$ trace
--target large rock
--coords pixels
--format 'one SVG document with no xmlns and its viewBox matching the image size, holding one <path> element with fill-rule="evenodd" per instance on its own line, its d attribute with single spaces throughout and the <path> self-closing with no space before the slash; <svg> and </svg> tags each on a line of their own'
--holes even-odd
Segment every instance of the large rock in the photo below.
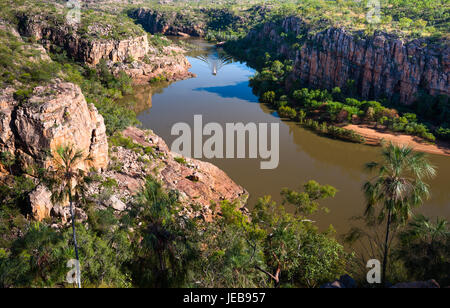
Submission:
<svg viewBox="0 0 450 308">
<path fill-rule="evenodd" d="M 126 204 L 117 197 L 118 196 L 112 195 L 106 202 L 105 200 L 105 204 L 107 207 L 111 207 L 115 210 L 121 212 L 125 210 L 126 208 Z"/>
<path fill-rule="evenodd" d="M 162 53 L 152 49 L 149 53 L 145 62 L 141 61 L 135 61 L 132 63 L 115 63 L 111 61 L 108 64 L 112 72 L 117 76 L 120 72 L 124 72 L 132 79 L 135 84 L 147 84 L 154 78 L 159 78 L 163 76 L 167 81 L 175 81 L 190 78 L 195 76 L 193 73 L 189 72 L 191 65 L 184 54 L 184 50 L 177 47 L 170 46 L 164 47 Z"/>
<path fill-rule="evenodd" d="M 51 211 L 53 208 L 53 204 L 51 200 L 51 193 L 44 185 L 40 185 L 29 195 L 29 199 L 32 211 L 33 216 L 37 221 L 41 221 L 46 218 L 50 217 Z"/>
<path fill-rule="evenodd" d="M 93 105 L 88 105 L 79 87 L 70 83 L 59 82 L 49 85 L 35 88 L 33 94 L 29 101 L 21 104 L 15 101 L 10 90 L 6 89 L 0 93 L 0 150 L 15 153 L 25 167 L 33 164 L 45 168 L 49 167 L 51 162 L 47 155 L 48 150 L 54 150 L 60 146 L 71 145 L 82 151 L 85 157 L 89 156 L 92 160 L 84 161 L 77 167 L 86 171 L 92 167 L 98 169 L 105 169 L 108 165 L 108 146 L 104 121 Z"/>
</svg>

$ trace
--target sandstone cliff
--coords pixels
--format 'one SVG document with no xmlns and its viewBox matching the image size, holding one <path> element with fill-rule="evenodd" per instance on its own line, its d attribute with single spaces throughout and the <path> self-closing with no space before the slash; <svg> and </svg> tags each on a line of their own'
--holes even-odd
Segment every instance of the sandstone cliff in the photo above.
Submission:
<svg viewBox="0 0 450 308">
<path fill-rule="evenodd" d="M 356 84 L 356 89 L 363 98 L 385 98 L 397 100 L 405 104 L 410 104 L 415 100 L 420 90 L 432 95 L 450 95 L 449 81 L 450 77 L 450 46 L 427 46 L 424 40 L 416 40 L 405 42 L 383 33 L 378 33 L 371 37 L 358 38 L 343 29 L 331 28 L 316 34 L 309 34 L 307 25 L 300 19 L 296 17 L 283 19 L 280 32 L 278 23 L 266 23 L 262 28 L 249 33 L 248 39 L 256 43 L 263 43 L 275 49 L 277 53 L 283 54 L 294 62 L 294 71 L 289 81 L 299 80 L 304 86 L 308 86 L 332 89 L 334 87 L 346 88 L 347 80 L 354 80 Z M 295 37 L 304 37 L 303 41 L 298 39 L 301 44 L 296 46 L 282 35 L 282 33 L 293 33 Z"/>
<path fill-rule="evenodd" d="M 94 105 L 88 105 L 79 87 L 70 83 L 57 82 L 46 86 L 35 87 L 31 98 L 26 102 L 20 103 L 13 98 L 14 90 L 10 88 L 0 91 L 0 150 L 16 154 L 21 159 L 22 169 L 35 164 L 39 167 L 48 167 L 49 161 L 47 154 L 47 150 L 53 150 L 62 145 L 70 144 L 83 151 L 84 155 L 93 158 L 85 164 L 78 167 L 87 171 L 90 167 L 105 169 L 108 165 L 108 147 L 103 118 L 98 113 Z"/>
<path fill-rule="evenodd" d="M 130 58 L 141 59 L 146 56 L 149 51 L 148 38 L 145 33 L 139 36 L 121 40 L 109 39 L 94 39 L 79 35 L 72 26 L 65 24 L 61 24 L 56 26 L 44 16 L 31 16 L 24 14 L 19 16 L 19 30 L 22 35 L 34 38 L 42 43 L 47 49 L 51 49 L 53 45 L 59 46 L 65 50 L 68 55 L 81 62 L 93 65 L 98 64 L 101 59 L 110 60 L 114 62 L 123 62 Z"/>
<path fill-rule="evenodd" d="M 108 65 L 113 74 L 117 75 L 122 71 L 126 73 L 132 79 L 135 84 L 148 84 L 152 79 L 164 77 L 168 81 L 176 81 L 194 77 L 195 75 L 189 71 L 191 65 L 184 55 L 184 51 L 180 48 L 172 46 L 168 46 L 163 48 L 162 52 L 154 50 L 151 47 L 145 61 L 134 61 L 131 63 L 125 63 L 121 62 L 115 63 L 109 60 Z"/>
<path fill-rule="evenodd" d="M 150 46 L 146 32 L 139 36 L 122 39 L 105 39 L 99 38 L 94 35 L 88 37 L 79 34 L 72 26 L 65 24 L 56 25 L 44 16 L 31 16 L 23 13 L 19 18 L 19 30 L 22 35 L 32 37 L 41 43 L 48 50 L 54 51 L 56 46 L 66 51 L 68 55 L 76 60 L 91 66 L 97 65 L 102 59 L 107 61 L 109 67 L 115 75 L 122 71 L 131 77 L 136 84 L 144 84 L 155 78 L 163 76 L 168 80 L 181 80 L 194 76 L 189 72 L 190 64 L 184 55 L 185 50 L 174 46 L 166 46 L 161 49 Z M 96 32 L 108 31 L 106 24 L 96 27 Z"/>
</svg>

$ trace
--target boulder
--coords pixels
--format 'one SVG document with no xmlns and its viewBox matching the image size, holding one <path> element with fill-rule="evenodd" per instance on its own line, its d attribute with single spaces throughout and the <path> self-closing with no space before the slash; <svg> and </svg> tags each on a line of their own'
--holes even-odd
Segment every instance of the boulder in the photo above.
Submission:
<svg viewBox="0 0 450 308">
<path fill-rule="evenodd" d="M 51 200 L 51 192 L 43 185 L 39 185 L 29 196 L 30 205 L 31 205 L 32 214 L 35 220 L 41 221 L 51 216 L 51 212 L 53 208 L 53 204 Z"/>
<path fill-rule="evenodd" d="M 111 207 L 115 210 L 121 212 L 125 210 L 126 208 L 126 204 L 117 197 L 118 196 L 112 195 L 108 200 L 104 202 L 105 206 L 110 207 Z"/>
</svg>

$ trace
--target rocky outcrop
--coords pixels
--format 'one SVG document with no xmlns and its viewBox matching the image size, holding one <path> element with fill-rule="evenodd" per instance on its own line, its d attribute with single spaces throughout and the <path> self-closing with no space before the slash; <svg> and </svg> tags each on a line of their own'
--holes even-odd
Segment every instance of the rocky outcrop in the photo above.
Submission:
<svg viewBox="0 0 450 308">
<path fill-rule="evenodd" d="M 40 185 L 29 195 L 29 199 L 33 216 L 37 221 L 41 221 L 51 216 L 51 212 L 53 208 L 53 204 L 51 200 L 51 193 L 44 185 Z"/>
<path fill-rule="evenodd" d="M 206 220 L 211 220 L 216 213 L 210 203 L 219 203 L 225 199 L 244 207 L 248 194 L 245 189 L 238 185 L 221 170 L 212 164 L 188 158 L 182 158 L 178 155 L 171 152 L 165 142 L 151 131 L 145 131 L 131 126 L 123 132 L 123 136 L 132 140 L 132 142 L 148 150 L 143 153 L 135 150 L 122 147 L 113 147 L 111 153 L 111 165 L 109 171 L 102 173 L 103 177 L 115 180 L 118 184 L 119 195 L 115 196 L 111 202 L 110 198 L 104 201 L 105 206 L 111 205 L 113 201 L 122 200 L 128 203 L 133 195 L 140 191 L 145 183 L 146 177 L 151 176 L 161 182 L 166 189 L 179 191 L 180 202 L 184 205 L 185 214 L 192 216 L 199 215 Z M 90 188 L 93 195 L 101 195 L 101 187 L 95 185 Z M 199 205 L 201 210 L 197 213 L 189 206 L 194 204 Z M 117 206 L 124 208 L 121 203 L 116 202 Z"/>
<path fill-rule="evenodd" d="M 97 65 L 102 59 L 107 61 L 108 66 L 116 76 L 122 71 L 132 78 L 136 84 L 143 84 L 147 83 L 153 79 L 163 77 L 170 81 L 190 78 L 194 75 L 189 72 L 190 64 L 184 55 L 184 50 L 174 46 L 165 46 L 161 50 L 149 45 L 147 33 L 145 34 L 120 40 L 95 38 L 94 35 L 86 37 L 79 34 L 69 25 L 64 24 L 56 26 L 52 23 L 42 16 L 38 16 L 20 15 L 19 31 L 26 36 L 33 37 L 45 46 L 46 50 L 52 50 L 57 46 L 64 49 L 68 55 L 80 62 L 93 66 Z M 100 28 L 97 32 L 103 30 L 98 26 Z"/>
<path fill-rule="evenodd" d="M 70 144 L 83 152 L 86 158 L 88 156 L 92 159 L 84 162 L 77 167 L 86 170 L 91 168 L 104 169 L 108 166 L 108 145 L 103 117 L 99 114 L 93 105 L 88 105 L 79 87 L 70 83 L 57 82 L 46 86 L 36 87 L 31 98 L 26 102 L 19 103 L 13 98 L 14 89 L 7 89 L 0 92 L 0 150 L 16 154 L 20 158 L 23 169 L 33 164 L 44 168 L 49 167 L 48 150 L 53 150 L 60 146 Z"/>
<path fill-rule="evenodd" d="M 308 25 L 295 16 L 283 20 L 280 31 L 280 24 L 268 23 L 259 29 L 252 31 L 247 38 L 251 41 L 268 44 L 278 52 L 294 61 L 294 69 L 289 82 L 299 81 L 305 86 L 331 89 L 335 87 L 346 88 L 348 79 L 356 81 L 355 90 L 364 98 L 370 99 L 389 98 L 408 105 L 414 102 L 420 90 L 432 95 L 450 95 L 449 81 L 450 77 L 450 46 L 427 46 L 425 40 L 416 40 L 405 42 L 392 36 L 382 33 L 378 33 L 371 37 L 358 38 L 343 29 L 333 28 L 314 34 L 308 33 Z M 298 40 L 299 45 L 294 45 L 282 36 L 282 33 L 293 33 L 293 37 L 304 37 Z"/>
<path fill-rule="evenodd" d="M 193 19 L 189 12 L 184 13 L 182 12 L 171 12 L 159 11 L 148 8 L 139 8 L 130 13 L 130 17 L 134 18 L 143 26 L 145 30 L 153 34 L 160 33 L 168 35 L 183 36 L 187 35 L 199 37 L 204 37 L 206 30 L 206 26 L 205 22 Z"/>
<path fill-rule="evenodd" d="M 64 24 L 56 26 L 52 23 L 42 16 L 38 16 L 20 15 L 19 30 L 23 36 L 33 37 L 44 45 L 47 49 L 51 49 L 55 45 L 64 49 L 68 55 L 79 61 L 92 65 L 98 64 L 101 59 L 109 60 L 115 62 L 122 62 L 128 59 L 141 59 L 146 56 L 149 51 L 148 37 L 145 33 L 139 36 L 121 40 L 107 39 L 94 39 L 77 34 L 75 30 L 72 26 Z"/>
<path fill-rule="evenodd" d="M 114 75 L 118 75 L 122 71 L 132 78 L 133 82 L 136 84 L 147 84 L 153 79 L 162 77 L 168 81 L 175 81 L 187 79 L 195 76 L 193 73 L 189 72 L 191 65 L 184 55 L 184 51 L 177 47 L 170 46 L 164 47 L 163 52 L 149 52 L 145 62 L 141 61 L 135 61 L 131 63 L 115 63 L 111 61 L 107 63 Z"/>
</svg>

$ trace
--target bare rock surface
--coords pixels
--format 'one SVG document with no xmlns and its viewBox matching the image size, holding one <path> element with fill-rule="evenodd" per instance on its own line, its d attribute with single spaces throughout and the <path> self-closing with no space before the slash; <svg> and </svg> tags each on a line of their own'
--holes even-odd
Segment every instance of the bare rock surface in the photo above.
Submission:
<svg viewBox="0 0 450 308">
<path fill-rule="evenodd" d="M 149 52 L 148 38 L 146 34 L 119 40 L 117 39 L 92 39 L 77 35 L 72 26 L 66 24 L 54 25 L 43 17 L 38 15 L 34 16 L 25 14 L 19 17 L 21 21 L 19 30 L 22 35 L 32 37 L 41 42 L 47 49 L 51 49 L 52 45 L 56 45 L 62 47 L 67 51 L 68 55 L 80 61 L 91 65 L 95 65 L 99 63 L 101 59 L 110 60 L 116 62 L 124 61 L 129 58 L 139 59 L 144 57 Z M 100 34 L 102 29 L 97 30 Z"/>
<path fill-rule="evenodd" d="M 136 84 L 148 84 L 153 78 L 163 78 L 169 81 L 173 81 L 182 80 L 194 77 L 195 75 L 189 71 L 191 65 L 184 55 L 184 50 L 173 46 L 166 46 L 162 51 L 162 52 L 151 49 L 144 61 L 134 61 L 130 63 L 119 62 L 115 63 L 109 60 L 108 65 L 113 73 L 117 75 L 122 71 L 132 78 L 133 82 Z"/>
<path fill-rule="evenodd" d="M 194 76 L 188 71 L 191 66 L 185 57 L 183 49 L 173 46 L 165 46 L 162 51 L 150 45 L 148 40 L 148 36 L 145 32 L 144 34 L 120 39 L 115 39 L 87 38 L 78 34 L 70 25 L 64 24 L 57 26 L 53 25 L 41 16 L 34 16 L 24 15 L 20 17 L 21 21 L 20 31 L 23 35 L 32 37 L 43 44 L 46 49 L 50 50 L 57 46 L 63 48 L 68 54 L 68 55 L 81 62 L 91 66 L 99 64 L 101 60 L 107 61 L 110 69 L 116 75 L 123 71 L 132 78 L 135 83 L 139 84 L 143 84 L 147 83 L 151 80 L 162 76 L 168 80 L 180 80 L 189 78 Z M 102 33 L 102 31 L 108 32 L 108 25 L 97 26 L 95 33 Z"/>
<path fill-rule="evenodd" d="M 119 163 L 121 168 L 112 168 L 101 175 L 105 177 L 115 179 L 119 186 L 120 195 L 119 199 L 128 200 L 144 186 L 146 176 L 152 176 L 161 182 L 166 189 L 179 191 L 180 199 L 188 214 L 194 215 L 189 209 L 189 205 L 201 205 L 201 215 L 207 220 L 211 220 L 215 214 L 210 203 L 219 203 L 224 200 L 238 203 L 238 206 L 244 206 L 248 195 L 245 189 L 238 185 L 221 170 L 212 164 L 193 159 L 183 158 L 177 154 L 171 152 L 165 142 L 151 131 L 131 127 L 123 131 L 123 136 L 129 138 L 135 143 L 147 148 L 153 148 L 152 154 L 144 154 L 121 147 L 113 147 L 111 153 L 111 164 Z"/>
<path fill-rule="evenodd" d="M 33 216 L 36 220 L 41 221 L 46 218 L 50 217 L 51 211 L 53 208 L 53 204 L 51 200 L 51 192 L 43 185 L 39 185 L 29 196 Z"/>
<path fill-rule="evenodd" d="M 18 105 L 16 101 L 10 101 L 10 104 L 6 104 L 6 113 L 15 106 L 11 120 L 7 128 L 10 138 L 5 142 L 0 142 L 0 147 L 11 152 L 19 152 L 42 167 L 48 167 L 49 163 L 46 151 L 53 150 L 61 146 L 71 145 L 84 153 L 85 157 L 89 156 L 93 159 L 77 167 L 86 170 L 90 168 L 105 169 L 108 164 L 108 147 L 104 122 L 94 105 L 88 105 L 79 87 L 70 83 L 59 82 L 45 86 L 36 87 L 29 101 Z"/>
</svg>

